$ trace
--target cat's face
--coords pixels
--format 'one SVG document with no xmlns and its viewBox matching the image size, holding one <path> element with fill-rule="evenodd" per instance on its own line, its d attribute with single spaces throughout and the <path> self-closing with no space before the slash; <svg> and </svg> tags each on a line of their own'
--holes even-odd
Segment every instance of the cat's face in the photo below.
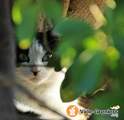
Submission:
<svg viewBox="0 0 124 120">
<path fill-rule="evenodd" d="M 20 49 L 19 51 L 20 53 L 17 53 L 19 54 L 21 53 L 21 55 L 20 56 L 22 60 L 21 61 L 21 62 L 25 62 L 29 63 L 30 70 L 31 70 L 34 75 L 38 75 L 36 74 L 41 71 L 43 67 L 45 67 L 48 63 L 50 57 L 52 57 L 52 55 L 50 51 L 48 51 L 48 50 L 45 46 L 44 42 L 43 38 L 44 39 L 43 33 L 39 32 L 38 32 L 35 39 L 33 41 L 31 47 L 27 50 L 21 50 L 21 52 L 20 52 Z M 54 49 L 54 48 L 56 45 L 58 38 L 57 36 L 51 33 L 51 31 L 48 31 L 47 34 L 47 46 L 48 46 L 50 50 Z M 17 57 L 17 60 L 20 61 L 20 60 L 21 59 Z"/>
</svg>

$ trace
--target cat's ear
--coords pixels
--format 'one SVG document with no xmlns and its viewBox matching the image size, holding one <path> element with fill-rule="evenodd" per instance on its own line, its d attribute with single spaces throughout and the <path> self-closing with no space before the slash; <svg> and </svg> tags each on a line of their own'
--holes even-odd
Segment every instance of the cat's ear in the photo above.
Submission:
<svg viewBox="0 0 124 120">
<path fill-rule="evenodd" d="M 48 62 L 49 60 L 52 56 L 52 54 L 48 52 L 43 56 L 42 61 L 43 62 Z"/>
</svg>

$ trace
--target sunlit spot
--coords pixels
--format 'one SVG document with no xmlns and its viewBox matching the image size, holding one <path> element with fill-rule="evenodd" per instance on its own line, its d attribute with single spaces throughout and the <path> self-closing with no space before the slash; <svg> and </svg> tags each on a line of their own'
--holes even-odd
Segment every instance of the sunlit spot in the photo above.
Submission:
<svg viewBox="0 0 124 120">
<path fill-rule="evenodd" d="M 117 65 L 118 61 L 120 57 L 120 55 L 117 49 L 113 47 L 108 47 L 105 52 L 106 52 L 106 56 L 108 60 L 107 60 L 109 64 L 109 65 L 111 68 L 115 68 Z"/>
<path fill-rule="evenodd" d="M 65 67 L 69 67 L 72 63 L 74 59 L 74 58 L 76 55 L 76 50 L 73 48 L 69 47 L 62 55 L 61 60 L 61 65 Z"/>
<path fill-rule="evenodd" d="M 30 39 L 26 38 L 28 39 L 23 39 L 19 41 L 19 47 L 22 49 L 28 49 L 30 47 L 31 43 Z"/>
<path fill-rule="evenodd" d="M 87 49 L 91 51 L 105 51 L 103 50 L 107 49 L 108 46 L 107 37 L 104 32 L 100 31 L 98 32 L 92 37 L 90 37 L 86 39 L 83 41 L 83 46 L 84 44 L 85 49 Z"/>
<path fill-rule="evenodd" d="M 116 2 L 113 0 L 107 0 L 105 1 L 107 6 L 113 9 L 116 7 Z"/>
<path fill-rule="evenodd" d="M 17 24 L 17 25 L 21 23 L 22 21 L 22 15 L 20 7 L 16 4 L 15 4 L 12 9 L 12 18 L 15 24 Z"/>
</svg>

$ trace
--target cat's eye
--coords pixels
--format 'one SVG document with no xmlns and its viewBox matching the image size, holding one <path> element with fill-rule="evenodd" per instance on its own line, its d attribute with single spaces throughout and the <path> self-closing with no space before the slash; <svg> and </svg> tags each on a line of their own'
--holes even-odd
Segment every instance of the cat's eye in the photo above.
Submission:
<svg viewBox="0 0 124 120">
<path fill-rule="evenodd" d="M 28 62 L 29 60 L 28 56 L 27 56 L 24 54 L 20 54 L 19 57 L 19 61 L 22 62 Z"/>
<path fill-rule="evenodd" d="M 43 56 L 42 61 L 43 62 L 48 62 L 49 59 L 52 55 L 49 53 L 47 53 Z"/>
<path fill-rule="evenodd" d="M 20 49 L 17 45 L 16 48 L 16 64 L 19 65 L 25 62 L 29 62 L 29 58 L 28 55 L 29 49 L 24 50 Z"/>
</svg>

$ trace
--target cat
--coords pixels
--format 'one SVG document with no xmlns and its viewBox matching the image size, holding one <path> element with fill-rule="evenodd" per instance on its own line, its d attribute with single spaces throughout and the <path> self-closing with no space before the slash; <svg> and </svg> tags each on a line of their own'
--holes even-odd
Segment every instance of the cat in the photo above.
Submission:
<svg viewBox="0 0 124 120">
<path fill-rule="evenodd" d="M 30 48 L 26 50 L 21 50 L 21 49 L 17 47 L 17 67 L 16 74 L 18 77 L 17 82 L 26 88 L 37 98 L 43 101 L 45 103 L 44 104 L 57 111 L 68 118 L 75 120 L 77 120 L 81 118 L 84 120 L 87 118 L 83 115 L 79 115 L 74 117 L 73 118 L 67 115 L 66 109 L 71 105 L 75 105 L 81 108 L 83 108 L 78 105 L 78 101 L 77 99 L 71 102 L 63 103 L 60 95 L 60 91 L 61 85 L 65 77 L 66 69 L 64 68 L 61 70 L 57 72 L 54 68 L 47 67 L 49 60 L 52 56 L 52 50 L 58 45 L 56 45 L 58 41 L 58 37 L 57 35 L 52 33 L 52 30 L 46 32 L 47 40 L 47 47 L 45 44 L 43 38 L 44 40 L 44 34 L 41 32 L 37 32 L 36 37 L 32 43 L 32 44 Z M 29 97 L 25 94 L 20 91 L 15 90 L 15 100 L 14 100 L 16 108 L 20 111 L 25 112 L 31 112 L 37 114 L 40 118 L 45 119 L 63 119 L 63 117 L 54 113 L 55 112 L 50 111 L 45 108 L 40 106 L 37 102 Z M 25 63 L 27 64 L 22 64 Z"/>
</svg>

